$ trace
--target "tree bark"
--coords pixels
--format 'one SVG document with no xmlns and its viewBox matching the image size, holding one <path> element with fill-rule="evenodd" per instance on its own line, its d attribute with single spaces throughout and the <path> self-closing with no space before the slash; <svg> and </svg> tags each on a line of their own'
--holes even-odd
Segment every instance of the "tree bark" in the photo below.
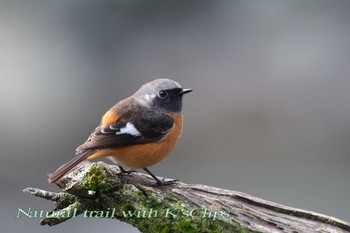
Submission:
<svg viewBox="0 0 350 233">
<path fill-rule="evenodd" d="M 239 192 L 230 190 L 226 190 L 199 184 L 187 184 L 179 182 L 175 185 L 163 186 L 157 186 L 152 178 L 147 175 L 139 173 L 134 173 L 127 175 L 121 175 L 117 166 L 109 165 L 102 162 L 93 163 L 85 162 L 76 167 L 71 173 L 61 179 L 57 184 L 62 190 L 59 194 L 35 188 L 25 188 L 24 192 L 55 202 L 55 208 L 47 217 L 41 220 L 40 224 L 52 226 L 63 222 L 81 213 L 87 218 L 113 218 L 130 224 L 136 227 L 142 232 L 309 232 L 350 232 L 350 224 L 341 220 L 328 216 L 305 210 L 289 207 L 268 201 Z"/>
</svg>

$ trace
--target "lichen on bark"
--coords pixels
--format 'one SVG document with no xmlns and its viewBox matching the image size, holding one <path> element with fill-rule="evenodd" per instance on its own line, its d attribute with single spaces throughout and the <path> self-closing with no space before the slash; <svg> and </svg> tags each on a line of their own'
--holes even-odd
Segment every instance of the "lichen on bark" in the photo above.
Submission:
<svg viewBox="0 0 350 233">
<path fill-rule="evenodd" d="M 152 178 L 141 173 L 126 175 L 121 175 L 118 167 L 100 162 L 95 163 L 85 162 L 78 166 L 71 172 L 60 180 L 57 184 L 62 190 L 61 194 L 33 188 L 28 188 L 23 191 L 56 202 L 53 211 L 61 210 L 68 211 L 75 209 L 77 214 L 82 214 L 87 218 L 113 218 L 130 224 L 136 227 L 142 232 L 258 232 L 350 232 L 350 224 L 338 219 L 309 211 L 294 208 L 267 201 L 239 192 L 202 185 L 195 185 L 185 184 L 180 182 L 174 185 L 162 186 L 157 186 Z M 41 221 L 42 225 L 56 225 L 69 219 L 69 217 L 59 218 L 46 218 Z"/>
</svg>

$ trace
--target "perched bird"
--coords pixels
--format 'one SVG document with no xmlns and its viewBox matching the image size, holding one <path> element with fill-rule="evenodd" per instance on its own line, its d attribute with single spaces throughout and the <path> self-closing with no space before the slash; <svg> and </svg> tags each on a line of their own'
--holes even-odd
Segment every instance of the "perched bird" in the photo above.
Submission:
<svg viewBox="0 0 350 233">
<path fill-rule="evenodd" d="M 157 79 L 144 85 L 135 93 L 131 96 L 119 102 L 107 111 L 103 116 L 101 122 L 85 142 L 76 149 L 76 156 L 71 160 L 56 170 L 48 179 L 48 183 L 55 183 L 82 161 L 94 159 L 102 157 L 108 157 L 119 164 L 120 169 L 124 173 L 131 172 L 124 169 L 123 166 L 131 168 L 142 168 L 153 177 L 158 185 L 174 184 L 175 180 L 165 181 L 158 178 L 146 168 L 157 163 L 166 157 L 173 149 L 182 133 L 183 126 L 182 99 L 183 95 L 192 91 L 191 89 L 183 89 L 180 84 L 172 80 L 166 79 Z"/>
</svg>

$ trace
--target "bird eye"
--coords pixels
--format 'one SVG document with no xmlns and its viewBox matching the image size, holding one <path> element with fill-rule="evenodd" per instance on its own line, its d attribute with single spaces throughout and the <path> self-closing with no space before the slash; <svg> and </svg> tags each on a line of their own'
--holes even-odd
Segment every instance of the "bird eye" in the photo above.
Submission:
<svg viewBox="0 0 350 233">
<path fill-rule="evenodd" d="M 168 92 L 163 90 L 164 91 L 160 91 L 158 95 L 160 98 L 166 98 L 168 96 Z"/>
</svg>

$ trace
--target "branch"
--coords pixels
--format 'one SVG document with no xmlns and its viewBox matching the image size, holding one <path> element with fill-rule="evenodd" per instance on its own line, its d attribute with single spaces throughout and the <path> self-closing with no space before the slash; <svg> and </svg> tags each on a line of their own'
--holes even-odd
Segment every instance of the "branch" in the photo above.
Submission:
<svg viewBox="0 0 350 233">
<path fill-rule="evenodd" d="M 350 224 L 332 217 L 308 211 L 285 206 L 248 195 L 240 192 L 215 188 L 210 186 L 185 184 L 180 182 L 175 185 L 165 186 L 156 186 L 154 180 L 146 174 L 140 174 L 121 175 L 117 167 L 100 162 L 94 163 L 86 162 L 81 164 L 72 172 L 60 180 L 57 184 L 63 191 L 59 193 L 50 192 L 34 188 L 25 188 L 24 192 L 55 202 L 55 208 L 40 221 L 41 225 L 54 226 L 80 214 L 87 218 L 114 218 L 137 227 L 142 232 L 324 232 L 350 232 Z"/>
</svg>

